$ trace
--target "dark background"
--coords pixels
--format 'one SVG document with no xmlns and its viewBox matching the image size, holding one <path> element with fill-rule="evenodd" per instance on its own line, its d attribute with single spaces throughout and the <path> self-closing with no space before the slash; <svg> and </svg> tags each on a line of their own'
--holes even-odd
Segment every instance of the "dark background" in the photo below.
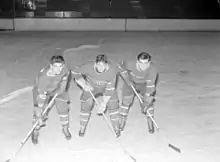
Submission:
<svg viewBox="0 0 220 162">
<path fill-rule="evenodd" d="M 68 16 L 61 16 L 59 17 L 92 18 L 125 18 L 164 19 L 172 19 L 176 18 L 181 19 L 220 19 L 220 3 L 218 3 L 218 0 L 113 0 L 110 6 L 110 0 L 13 0 L 1 0 L 0 7 L 0 18 L 19 17 L 57 17 L 55 12 L 62 11 L 71 11 Z M 28 2 L 34 4 L 35 8 L 28 6 Z"/>
</svg>

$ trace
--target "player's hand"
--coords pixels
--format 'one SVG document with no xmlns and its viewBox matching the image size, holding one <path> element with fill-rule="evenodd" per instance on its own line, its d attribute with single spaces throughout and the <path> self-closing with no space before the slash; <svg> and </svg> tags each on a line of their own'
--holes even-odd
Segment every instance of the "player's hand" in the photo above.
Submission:
<svg viewBox="0 0 220 162">
<path fill-rule="evenodd" d="M 47 97 L 47 92 L 43 92 L 43 93 L 38 94 L 36 104 L 35 102 L 35 106 L 39 108 L 43 108 L 47 99 L 48 95 Z"/>
<path fill-rule="evenodd" d="M 105 113 L 106 109 L 106 103 L 102 102 L 97 106 L 99 106 L 97 111 L 97 115 L 101 115 Z"/>
<path fill-rule="evenodd" d="M 120 74 L 123 78 L 123 79 L 127 80 L 129 78 L 129 74 L 128 70 L 122 70 L 124 71 L 120 72 Z"/>
<path fill-rule="evenodd" d="M 128 70 L 125 70 L 120 73 L 120 74 L 122 77 L 125 83 L 130 86 L 134 84 L 133 83 L 130 78 L 130 75 Z"/>
<path fill-rule="evenodd" d="M 83 88 L 84 90 L 88 92 L 89 91 L 93 91 L 94 89 L 91 85 L 87 84 L 85 84 Z"/>
<path fill-rule="evenodd" d="M 38 109 L 42 110 L 44 106 L 44 103 L 40 102 L 38 103 L 34 103 L 34 107 Z"/>
<path fill-rule="evenodd" d="M 47 126 L 46 125 L 46 119 L 42 117 L 40 117 L 38 122 L 38 126 L 37 127 L 39 128 Z"/>
</svg>

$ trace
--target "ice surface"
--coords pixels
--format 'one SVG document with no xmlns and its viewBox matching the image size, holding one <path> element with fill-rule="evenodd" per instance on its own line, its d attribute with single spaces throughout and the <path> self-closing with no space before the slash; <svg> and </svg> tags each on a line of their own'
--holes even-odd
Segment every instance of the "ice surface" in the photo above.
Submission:
<svg viewBox="0 0 220 162">
<path fill-rule="evenodd" d="M 220 103 L 220 87 L 219 83 L 220 79 L 220 33 L 182 32 L 144 32 L 131 33 L 109 32 L 20 32 L 16 33 L 0 33 L 0 77 L 1 81 L 0 94 L 2 96 L 20 88 L 23 88 L 31 85 L 37 72 L 45 65 L 50 57 L 59 47 L 61 51 L 83 45 L 101 45 L 96 49 L 85 49 L 77 53 L 74 64 L 84 62 L 85 59 L 90 59 L 97 53 L 106 53 L 113 58 L 120 59 L 124 57 L 128 58 L 141 51 L 146 51 L 152 53 L 154 62 L 160 73 L 160 85 L 159 83 L 156 105 L 156 120 L 160 126 L 165 135 L 169 138 L 171 143 L 181 148 L 183 154 L 179 154 L 171 150 L 167 145 L 167 141 L 163 140 L 163 134 L 158 132 L 154 135 L 149 135 L 147 131 L 146 119 L 141 115 L 138 102 L 135 103 L 131 110 L 129 117 L 127 126 L 121 137 L 120 142 L 137 160 L 137 162 L 199 162 L 203 161 L 220 162 L 220 144 L 219 140 L 220 134 L 220 111 L 219 107 Z M 74 86 L 71 87 L 70 96 L 72 101 L 71 108 L 71 130 L 73 134 L 73 140 L 66 142 L 61 132 L 59 120 L 55 109 L 51 112 L 48 126 L 41 131 L 40 141 L 39 145 L 35 146 L 29 141 L 13 161 L 22 162 L 30 161 L 35 162 L 58 161 L 97 162 L 129 162 L 130 160 L 123 151 L 118 143 L 114 138 L 104 119 L 93 114 L 85 138 L 78 137 L 80 103 L 78 99 L 80 91 Z M 0 105 L 0 161 L 2 161 L 14 152 L 31 127 L 32 105 L 32 96 L 30 91 L 4 104 Z"/>
</svg>

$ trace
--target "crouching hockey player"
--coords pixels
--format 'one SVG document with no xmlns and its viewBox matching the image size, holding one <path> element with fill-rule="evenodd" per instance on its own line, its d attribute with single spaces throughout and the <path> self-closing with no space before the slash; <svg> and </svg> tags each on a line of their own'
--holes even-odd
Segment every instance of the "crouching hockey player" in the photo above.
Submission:
<svg viewBox="0 0 220 162">
<path fill-rule="evenodd" d="M 33 121 L 33 125 L 39 118 L 41 119 L 38 125 L 34 131 L 32 135 L 32 142 L 37 145 L 38 141 L 39 131 L 41 127 L 45 126 L 49 111 L 47 112 L 45 116 L 42 116 L 41 114 L 50 101 L 57 92 L 58 95 L 56 99 L 55 98 L 55 103 L 60 119 L 62 127 L 62 130 L 67 140 L 71 139 L 71 134 L 69 131 L 69 97 L 68 93 L 69 83 L 71 78 L 71 74 L 69 70 L 66 68 L 63 56 L 59 55 L 57 55 L 52 57 L 50 61 L 50 65 L 42 69 L 39 73 L 37 78 L 36 79 L 33 89 L 33 100 L 34 104 Z"/>
<path fill-rule="evenodd" d="M 118 72 L 118 68 L 117 63 L 109 62 L 106 55 L 101 54 L 96 57 L 96 61 L 89 62 L 72 70 L 72 75 L 77 84 L 83 91 L 80 98 L 81 104 L 80 121 L 80 125 L 79 136 L 84 136 L 91 114 L 92 109 L 95 103 L 92 93 L 95 98 L 101 97 L 103 101 L 99 105 L 99 114 L 105 113 L 107 110 L 109 115 L 112 125 L 117 136 L 120 136 L 119 125 L 119 110 L 118 99 L 116 89 L 117 77 Z"/>
<path fill-rule="evenodd" d="M 143 103 L 142 105 L 140 102 L 141 106 L 141 112 L 145 115 L 147 115 L 147 117 L 149 133 L 154 133 L 154 125 L 150 117 L 154 118 L 154 109 L 153 105 L 155 101 L 156 88 L 158 80 L 158 76 L 159 76 L 157 71 L 151 60 L 151 55 L 145 52 L 142 52 L 137 55 L 136 59 L 132 60 L 123 60 L 121 66 L 122 70 L 120 74 L 123 77 L 124 81 L 122 92 L 122 103 L 120 109 L 121 120 L 120 123 L 120 131 L 124 130 L 124 129 L 129 111 L 133 103 L 135 94 L 131 87 L 131 85 L 133 86 L 140 95 L 142 99 Z M 146 112 L 148 111 L 149 113 Z"/>
</svg>

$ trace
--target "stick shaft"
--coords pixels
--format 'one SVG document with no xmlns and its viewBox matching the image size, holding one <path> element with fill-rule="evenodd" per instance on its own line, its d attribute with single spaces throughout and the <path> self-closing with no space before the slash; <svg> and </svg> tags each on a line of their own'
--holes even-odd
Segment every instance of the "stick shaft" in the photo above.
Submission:
<svg viewBox="0 0 220 162">
<path fill-rule="evenodd" d="M 117 137 L 117 136 L 111 123 L 105 114 L 102 112 L 102 114 L 105 120 L 109 126 L 114 135 Z M 124 148 L 120 142 L 119 140 L 119 142 L 120 146 L 124 152 L 126 154 L 135 162 L 136 162 L 136 159 Z M 89 90 L 89 92 L 91 95 L 93 99 L 97 106 L 98 106 L 98 102 L 91 90 Z"/>
<path fill-rule="evenodd" d="M 105 120 L 109 126 L 114 135 L 116 136 L 116 134 L 113 127 L 112 126 L 112 125 L 105 114 L 102 112 L 102 114 Z M 89 90 L 89 92 L 93 99 L 96 105 L 99 106 L 98 102 L 91 90 Z M 96 107 L 96 109 L 97 109 L 97 108 Z"/>
<path fill-rule="evenodd" d="M 34 130 L 37 126 L 39 123 L 40 119 L 38 119 L 32 127 L 25 137 L 22 141 L 19 148 L 18 149 L 18 150 L 7 159 L 6 162 L 10 162 L 21 150 L 26 143 L 30 137 Z M 58 94 L 55 94 L 53 98 L 51 100 L 49 104 L 47 105 L 42 114 L 44 115 L 53 104 L 55 99 L 56 99 L 56 98 Z"/>
<path fill-rule="evenodd" d="M 143 100 L 142 99 L 138 93 L 137 92 L 133 85 L 130 85 L 133 91 L 142 105 L 144 104 Z M 158 125 L 154 119 L 151 115 L 147 109 L 147 113 L 153 123 L 157 129 L 160 129 Z"/>
<path fill-rule="evenodd" d="M 144 104 L 143 100 L 140 95 L 139 95 L 137 91 L 133 85 L 127 85 L 130 86 L 132 90 L 137 97 L 139 101 L 142 105 Z M 168 142 L 168 148 L 169 147 L 175 151 L 181 153 L 181 150 L 177 147 L 169 143 L 168 141 L 169 141 L 167 137 L 164 135 L 163 138 L 165 140 Z M 160 128 L 154 119 L 150 114 L 148 110 L 147 113 L 153 123 L 157 129 L 158 131 L 159 129 L 161 133 L 161 129 Z M 123 77 L 120 75 L 120 76 L 125 83 L 126 84 L 127 84 Z"/>
</svg>

